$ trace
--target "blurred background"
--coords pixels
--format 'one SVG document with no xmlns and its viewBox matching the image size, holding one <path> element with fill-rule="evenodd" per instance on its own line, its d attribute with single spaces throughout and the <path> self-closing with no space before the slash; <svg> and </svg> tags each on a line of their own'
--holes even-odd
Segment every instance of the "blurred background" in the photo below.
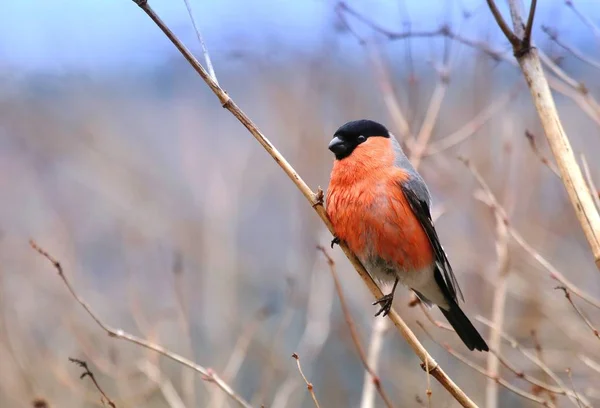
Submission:
<svg viewBox="0 0 600 408">
<path fill-rule="evenodd" d="M 0 407 L 102 407 L 99 394 L 68 357 L 85 360 L 117 407 L 233 407 L 237 404 L 195 372 L 137 346 L 108 337 L 72 298 L 51 264 L 28 246 L 31 238 L 58 259 L 78 292 L 106 323 L 162 345 L 218 372 L 252 407 L 314 407 L 291 354 L 297 353 L 322 407 L 383 407 L 382 398 L 364 396 L 364 370 L 352 341 L 326 260 L 315 246 L 329 244 L 331 237 L 307 202 L 272 159 L 216 98 L 149 18 L 131 1 L 1 1 L 0 9 Z M 600 297 L 600 279 L 587 243 L 561 183 L 541 158 L 553 161 L 521 73 L 484 0 L 381 1 L 373 2 L 188 0 L 208 48 L 221 85 L 278 148 L 312 188 L 326 188 L 333 158 L 326 147 L 335 129 L 350 119 L 369 118 L 385 123 L 417 158 L 419 169 L 432 190 L 439 234 L 465 294 L 464 309 L 470 317 L 503 318 L 503 331 L 517 340 L 522 349 L 502 342 L 501 354 L 515 369 L 500 364 L 496 370 L 507 383 L 556 406 L 600 406 L 600 343 L 543 267 L 517 243 L 498 234 L 494 213 L 481 199 L 478 183 L 456 156 L 468 157 L 509 213 L 511 224 L 530 246 L 591 297 Z M 600 104 L 600 9 L 594 1 L 540 1 L 534 32 L 564 125 L 578 160 L 584 152 L 593 179 L 600 184 Z M 364 348 L 372 350 L 384 388 L 396 407 L 428 406 L 427 380 L 417 357 L 394 329 L 375 322 L 371 296 L 339 249 L 330 250 Z M 500 386 L 495 392 L 485 377 L 447 352 L 418 326 L 419 321 L 433 337 L 491 373 L 487 354 L 468 352 L 454 333 L 435 327 L 419 307 L 409 307 L 410 293 L 403 288 L 396 298 L 396 308 L 437 361 L 479 406 L 526 407 L 537 404 Z M 150 0 L 151 6 L 200 59 L 201 49 L 184 0 Z M 453 407 L 459 405 L 432 379 L 431 407 Z M 600 312 L 574 295 L 573 300 L 593 324 L 600 324 Z M 515 374 L 520 371 L 552 387 L 553 393 Z M 551 374 L 524 356 L 524 352 L 539 357 Z M 477 328 L 489 339 L 491 329 L 476 321 Z M 501 10 L 509 17 L 505 1 L 498 1 Z M 430 316 L 444 320 L 436 309 Z M 373 336 L 382 345 L 373 349 Z"/>
</svg>

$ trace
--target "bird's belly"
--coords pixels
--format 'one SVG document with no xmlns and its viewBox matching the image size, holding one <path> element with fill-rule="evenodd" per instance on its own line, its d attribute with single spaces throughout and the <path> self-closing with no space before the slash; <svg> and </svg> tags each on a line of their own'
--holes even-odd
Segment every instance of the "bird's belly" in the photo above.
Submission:
<svg viewBox="0 0 600 408">
<path fill-rule="evenodd" d="M 382 280 L 392 280 L 397 275 L 409 274 L 430 267 L 433 263 L 433 254 L 429 240 L 401 191 L 397 186 L 392 187 L 375 185 L 361 190 L 361 195 L 344 192 L 334 192 L 328 203 L 328 210 L 337 237 L 346 242 L 349 247 L 359 258 L 372 275 Z M 398 191 L 395 195 L 389 191 Z"/>
</svg>

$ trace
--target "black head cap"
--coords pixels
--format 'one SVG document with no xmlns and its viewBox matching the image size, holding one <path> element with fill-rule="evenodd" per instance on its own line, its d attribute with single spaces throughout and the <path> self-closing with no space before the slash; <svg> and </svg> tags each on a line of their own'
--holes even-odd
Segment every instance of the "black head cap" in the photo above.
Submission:
<svg viewBox="0 0 600 408">
<path fill-rule="evenodd" d="M 329 145 L 329 149 L 335 154 L 336 159 L 340 160 L 350 155 L 357 146 L 364 142 L 370 137 L 381 137 L 390 138 L 389 131 L 381 124 L 371 120 L 364 119 L 349 122 L 341 126 L 334 134 L 334 136 Z"/>
</svg>

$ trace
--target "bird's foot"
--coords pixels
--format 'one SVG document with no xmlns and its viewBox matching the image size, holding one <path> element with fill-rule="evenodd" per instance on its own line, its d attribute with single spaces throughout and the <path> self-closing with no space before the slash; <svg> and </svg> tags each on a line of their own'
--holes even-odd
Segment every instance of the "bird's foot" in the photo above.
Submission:
<svg viewBox="0 0 600 408">
<path fill-rule="evenodd" d="M 341 241 L 339 238 L 334 236 L 334 237 L 331 242 L 331 247 L 333 250 L 334 245 L 337 244 L 339 245 Z"/>
<path fill-rule="evenodd" d="M 380 298 L 373 303 L 373 305 L 380 305 L 380 309 L 375 315 L 375 317 L 379 316 L 381 313 L 383 317 L 384 317 L 388 315 L 391 309 L 393 301 L 393 293 L 392 293 L 385 295 Z"/>
</svg>

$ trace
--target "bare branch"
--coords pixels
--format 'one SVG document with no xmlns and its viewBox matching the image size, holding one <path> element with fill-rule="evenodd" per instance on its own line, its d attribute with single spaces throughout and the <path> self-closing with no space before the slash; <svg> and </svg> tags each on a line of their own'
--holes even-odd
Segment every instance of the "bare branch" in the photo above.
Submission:
<svg viewBox="0 0 600 408">
<path fill-rule="evenodd" d="M 417 321 L 417 323 L 428 336 L 437 344 L 458 360 L 467 366 L 478 372 L 484 376 L 491 379 L 508 390 L 524 398 L 546 407 L 553 407 L 555 405 L 537 396 L 527 392 L 514 386 L 509 382 L 499 376 L 495 376 L 487 372 L 486 369 L 469 360 L 446 344 L 442 344 L 435 339 L 427 330 L 421 322 Z"/>
<path fill-rule="evenodd" d="M 197 26 L 192 12 L 191 5 L 189 0 L 184 0 L 189 16 L 196 34 L 199 42 L 201 46 L 203 55 L 206 63 L 207 70 L 209 74 L 216 84 L 218 85 L 217 77 L 213 67 L 212 62 L 205 43 L 200 31 Z"/>
<path fill-rule="evenodd" d="M 597 69 L 600 69 L 600 62 L 592 59 L 584 54 L 580 51 L 574 48 L 569 46 L 560 40 L 556 31 L 546 26 L 542 26 L 542 31 L 547 34 L 550 39 L 575 57 L 581 61 Z"/>
<path fill-rule="evenodd" d="M 600 211 L 600 190 L 598 190 L 591 175 L 590 169 L 587 162 L 585 155 L 581 153 L 581 158 L 583 169 L 587 182 L 591 194 L 597 207 Z"/>
<path fill-rule="evenodd" d="M 598 331 L 584 314 L 579 307 L 575 304 L 570 295 L 570 293 L 566 287 L 562 286 L 559 286 L 554 289 L 563 290 L 565 296 L 575 311 L 597 338 L 600 339 L 600 335 L 599 331 Z"/>
<path fill-rule="evenodd" d="M 588 293 L 579 288 L 572 283 L 547 260 L 532 247 L 527 242 L 522 236 L 510 223 L 505 209 L 501 206 L 490 188 L 475 167 L 467 159 L 461 158 L 459 159 L 466 165 L 480 185 L 486 197 L 482 201 L 491 208 L 499 213 L 507 225 L 511 237 L 545 269 L 548 271 L 551 278 L 561 283 L 573 293 L 593 306 L 600 309 L 600 301 Z"/>
<path fill-rule="evenodd" d="M 538 158 L 541 162 L 543 164 L 551 170 L 554 174 L 556 176 L 560 178 L 560 174 L 553 163 L 546 157 L 541 153 L 537 145 L 536 139 L 534 134 L 528 130 L 525 130 L 525 135 L 533 152 Z"/>
<path fill-rule="evenodd" d="M 301 367 L 300 360 L 298 354 L 294 353 L 293 352 L 292 356 L 296 361 L 298 369 L 298 370 L 304 381 L 316 407 L 316 408 L 320 408 L 320 406 L 316 397 L 316 395 L 314 391 L 314 387 L 312 383 L 310 383 L 304 374 Z"/>
<path fill-rule="evenodd" d="M 566 0 L 565 3 L 582 21 L 592 32 L 596 38 L 597 41 L 600 42 L 600 27 L 594 23 L 592 19 L 587 16 L 579 11 L 575 6 L 572 0 Z"/>
<path fill-rule="evenodd" d="M 111 408 L 116 408 L 116 405 L 111 399 L 103 390 L 97 381 L 94 375 L 89 368 L 85 361 L 74 358 L 69 357 L 69 361 L 76 364 L 85 371 L 80 375 L 80 379 L 84 379 L 85 377 L 89 377 L 97 390 L 101 395 L 102 403 L 106 402 Z"/>
<path fill-rule="evenodd" d="M 512 31 L 502 16 L 496 5 L 494 0 L 487 0 L 488 5 L 497 23 L 504 34 L 511 44 L 515 48 L 519 46 L 521 41 Z"/>
<path fill-rule="evenodd" d="M 111 337 L 124 340 L 138 345 L 154 351 L 174 361 L 184 365 L 202 374 L 205 381 L 213 382 L 242 407 L 247 408 L 251 408 L 251 405 L 242 398 L 212 370 L 203 367 L 157 344 L 150 342 L 119 329 L 115 329 L 105 323 L 93 312 L 91 308 L 77 293 L 64 273 L 60 263 L 46 251 L 39 247 L 34 241 L 30 241 L 30 244 L 33 249 L 50 261 L 57 271 L 59 276 L 73 297 L 85 310 L 90 317 Z"/>
</svg>

